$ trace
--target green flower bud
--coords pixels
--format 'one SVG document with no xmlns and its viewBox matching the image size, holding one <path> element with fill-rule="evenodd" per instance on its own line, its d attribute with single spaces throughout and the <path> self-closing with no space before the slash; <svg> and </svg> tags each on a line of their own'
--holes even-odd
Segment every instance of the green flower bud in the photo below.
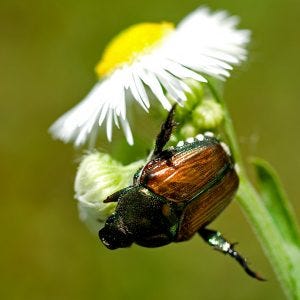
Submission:
<svg viewBox="0 0 300 300">
<path fill-rule="evenodd" d="M 82 160 L 79 166 L 75 180 L 75 197 L 78 201 L 78 206 L 80 219 L 87 225 L 92 232 L 96 232 L 103 227 L 106 220 L 114 211 L 117 203 L 102 203 L 106 198 L 115 192 L 132 184 L 132 179 L 135 172 L 143 165 L 144 161 L 138 161 L 128 165 L 124 166 L 120 163 L 114 160 L 107 154 L 98 152 L 94 152 L 85 156 Z"/>
<path fill-rule="evenodd" d="M 179 141 L 177 136 L 175 135 L 177 134 L 172 133 L 174 134 L 171 134 L 169 142 L 172 144 L 175 144 Z"/>
<path fill-rule="evenodd" d="M 196 107 L 192 114 L 192 116 L 193 124 L 202 130 L 212 130 L 217 128 L 222 122 L 224 117 L 224 113 L 221 105 L 213 100 L 211 99 L 205 99 L 200 105 Z"/>
<path fill-rule="evenodd" d="M 194 110 L 195 106 L 196 106 L 201 102 L 203 97 L 204 91 L 203 85 L 197 81 L 192 79 L 188 79 L 183 82 L 186 84 L 186 89 L 185 94 L 186 100 L 184 101 L 182 106 L 178 105 L 176 109 L 176 120 L 180 122 L 185 121 L 188 117 L 190 113 Z M 171 99 L 173 98 L 168 94 L 168 98 L 170 99 L 172 103 L 176 103 L 176 101 Z"/>
<path fill-rule="evenodd" d="M 184 125 L 180 130 L 180 134 L 184 140 L 185 139 L 191 137 L 197 136 L 196 135 L 198 132 L 194 125 L 192 123 L 188 123 Z"/>
<path fill-rule="evenodd" d="M 203 84 L 198 81 L 197 81 L 193 79 L 189 79 L 184 82 L 190 87 L 191 91 L 191 93 L 187 93 L 188 98 L 189 96 L 198 101 L 203 98 L 204 94 L 204 89 Z"/>
</svg>

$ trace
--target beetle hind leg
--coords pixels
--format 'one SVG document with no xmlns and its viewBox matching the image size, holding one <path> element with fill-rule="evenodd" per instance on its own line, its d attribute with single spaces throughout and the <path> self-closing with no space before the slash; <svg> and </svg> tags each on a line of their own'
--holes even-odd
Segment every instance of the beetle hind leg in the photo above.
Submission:
<svg viewBox="0 0 300 300">
<path fill-rule="evenodd" d="M 153 152 L 153 157 L 158 155 L 162 152 L 164 147 L 169 140 L 172 132 L 173 128 L 176 124 L 174 121 L 174 116 L 176 105 L 173 105 L 173 106 L 169 112 L 167 118 L 163 124 L 162 124 L 160 132 L 157 136 L 155 144 L 155 148 Z"/>
<path fill-rule="evenodd" d="M 204 240 L 206 242 L 215 249 L 225 254 L 228 254 L 236 260 L 242 267 L 248 275 L 261 281 L 265 281 L 265 279 L 255 272 L 249 268 L 245 258 L 238 253 L 234 248 L 235 244 L 237 243 L 230 243 L 224 238 L 220 232 L 204 228 L 201 228 L 198 232 L 199 234 Z"/>
</svg>

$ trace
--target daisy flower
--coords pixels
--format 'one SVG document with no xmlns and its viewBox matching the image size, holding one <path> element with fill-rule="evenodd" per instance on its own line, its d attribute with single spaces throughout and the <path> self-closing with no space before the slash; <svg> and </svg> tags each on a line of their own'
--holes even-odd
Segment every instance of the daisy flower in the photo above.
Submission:
<svg viewBox="0 0 300 300">
<path fill-rule="evenodd" d="M 207 8 L 199 8 L 181 21 L 177 27 L 168 22 L 156 23 L 143 23 L 131 26 L 115 37 L 107 46 L 100 61 L 95 68 L 99 80 L 84 100 L 57 120 L 50 129 L 53 136 L 66 142 L 73 141 L 78 146 L 85 143 L 87 139 L 96 135 L 99 127 L 105 124 L 108 141 L 112 141 L 113 122 L 118 128 L 122 128 L 129 144 L 133 145 L 133 137 L 127 117 L 126 110 L 129 101 L 136 101 L 147 113 L 150 107 L 149 95 L 154 96 L 166 110 L 170 110 L 171 106 L 170 100 L 182 104 L 186 99 L 185 92 L 190 92 L 190 88 L 186 83 L 188 78 L 201 82 L 206 82 L 206 76 L 211 76 L 221 79 L 228 77 L 233 65 L 238 64 L 247 57 L 245 47 L 249 39 L 249 30 L 237 30 L 238 18 L 230 15 L 223 11 L 212 12 Z"/>
</svg>

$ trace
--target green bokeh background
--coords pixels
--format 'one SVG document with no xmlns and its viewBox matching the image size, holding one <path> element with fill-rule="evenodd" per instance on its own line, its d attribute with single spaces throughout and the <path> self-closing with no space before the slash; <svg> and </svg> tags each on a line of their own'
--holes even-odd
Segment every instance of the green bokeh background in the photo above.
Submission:
<svg viewBox="0 0 300 300">
<path fill-rule="evenodd" d="M 85 96 L 96 80 L 93 70 L 105 45 L 117 32 L 131 24 L 144 21 L 170 20 L 176 22 L 199 5 L 206 4 L 216 9 L 226 9 L 242 18 L 241 26 L 253 30 L 249 61 L 236 71 L 226 85 L 225 96 L 231 110 L 244 155 L 259 155 L 273 164 L 280 174 L 298 216 L 300 215 L 299 193 L 300 158 L 299 123 L 300 101 L 299 75 L 300 71 L 300 20 L 300 2 L 291 0 L 247 0 L 239 1 L 227 0 L 201 2 L 194 0 L 179 1 L 163 0 L 142 1 L 66 0 L 56 1 L 30 0 L 24 1 L 0 0 L 0 165 L 1 202 L 0 299 L 258 299 L 283 299 L 283 294 L 267 260 L 252 231 L 238 205 L 234 203 L 214 222 L 213 227 L 220 229 L 231 241 L 239 241 L 239 250 L 247 256 L 254 269 L 259 271 L 269 279 L 266 283 L 257 282 L 246 276 L 237 264 L 227 257 L 213 251 L 198 238 L 185 243 L 171 245 L 156 249 L 147 249 L 136 246 L 114 252 L 106 250 L 78 219 L 76 203 L 73 199 L 73 181 L 80 153 L 71 146 L 52 140 L 46 130 L 55 119 Z M 156 132 L 160 123 L 151 122 L 149 116 L 134 114 L 136 143 L 131 153 L 132 160 L 142 155 L 146 145 Z M 109 149 L 115 152 L 121 134 L 114 138 L 115 145 L 109 147 L 106 142 L 100 144 L 101 149 Z M 129 148 L 123 146 L 120 156 L 128 160 L 125 154 Z"/>
</svg>

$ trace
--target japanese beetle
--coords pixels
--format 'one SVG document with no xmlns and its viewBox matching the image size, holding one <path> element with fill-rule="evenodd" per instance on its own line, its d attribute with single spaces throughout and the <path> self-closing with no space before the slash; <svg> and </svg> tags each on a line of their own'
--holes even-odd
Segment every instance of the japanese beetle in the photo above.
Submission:
<svg viewBox="0 0 300 300">
<path fill-rule="evenodd" d="M 144 167 L 137 171 L 133 179 L 133 185 L 119 191 L 108 197 L 104 202 L 117 202 L 116 210 L 107 220 L 104 227 L 99 231 L 99 236 L 103 244 L 110 249 L 129 247 L 134 243 L 146 247 L 159 247 L 174 242 L 188 241 L 196 232 L 212 247 L 235 258 L 249 275 L 260 280 L 264 280 L 249 268 L 246 261 L 220 233 L 206 228 L 225 208 L 233 198 L 238 188 L 239 179 L 235 170 L 233 161 L 227 147 L 222 144 L 210 133 L 187 139 L 186 142 L 179 142 L 177 146 L 166 149 L 164 148 L 170 137 L 175 124 L 173 118 L 175 107 L 174 105 L 162 127 L 157 137 L 155 147 L 149 160 Z"/>
</svg>

